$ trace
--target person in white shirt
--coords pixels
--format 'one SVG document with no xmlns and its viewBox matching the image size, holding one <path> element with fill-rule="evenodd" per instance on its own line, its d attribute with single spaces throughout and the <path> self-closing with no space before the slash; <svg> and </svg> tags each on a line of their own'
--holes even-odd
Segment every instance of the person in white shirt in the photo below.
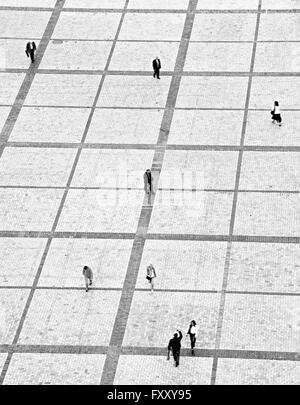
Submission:
<svg viewBox="0 0 300 405">
<path fill-rule="evenodd" d="M 189 328 L 187 334 L 188 335 L 190 336 L 191 347 L 192 355 L 194 355 L 194 350 L 196 342 L 196 338 L 198 331 L 198 326 L 196 324 L 195 320 L 192 320 L 189 326 Z"/>
<path fill-rule="evenodd" d="M 277 122 L 281 127 L 282 117 L 281 119 L 281 114 L 279 106 L 279 102 L 277 101 L 274 102 L 274 107 L 272 111 L 271 110 L 272 119 L 272 123 L 273 123 Z"/>
</svg>

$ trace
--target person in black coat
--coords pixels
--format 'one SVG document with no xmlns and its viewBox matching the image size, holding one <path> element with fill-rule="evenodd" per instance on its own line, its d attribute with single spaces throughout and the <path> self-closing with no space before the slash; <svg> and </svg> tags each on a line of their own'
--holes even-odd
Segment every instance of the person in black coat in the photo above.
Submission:
<svg viewBox="0 0 300 405">
<path fill-rule="evenodd" d="M 175 362 L 175 366 L 177 367 L 179 366 L 179 362 L 181 345 L 181 341 L 183 336 L 181 331 L 177 329 L 177 333 L 175 333 L 172 339 L 170 339 L 168 346 L 168 351 L 167 360 L 171 359 L 170 358 L 170 351 L 172 351 L 173 357 Z"/>
<path fill-rule="evenodd" d="M 25 52 L 28 58 L 30 56 L 32 64 L 35 61 L 34 56 L 35 50 L 36 52 L 36 47 L 35 42 L 28 42 L 26 46 Z"/>
<path fill-rule="evenodd" d="M 147 194 L 151 194 L 152 192 L 152 187 L 153 177 L 150 169 L 147 169 L 145 173 L 144 174 L 144 189 Z"/>
<path fill-rule="evenodd" d="M 152 63 L 154 72 L 153 75 L 154 78 L 157 77 L 157 79 L 160 79 L 159 74 L 161 67 L 161 63 L 159 58 L 157 56 L 153 61 Z"/>
</svg>

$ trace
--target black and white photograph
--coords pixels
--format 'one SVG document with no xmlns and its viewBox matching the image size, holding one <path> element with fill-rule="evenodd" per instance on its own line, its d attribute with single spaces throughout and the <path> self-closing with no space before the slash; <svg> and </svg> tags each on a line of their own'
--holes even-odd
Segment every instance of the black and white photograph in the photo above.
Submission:
<svg viewBox="0 0 300 405">
<path fill-rule="evenodd" d="M 105 400 L 129 400 L 134 403 L 160 399 L 189 400 L 200 398 L 203 386 L 300 386 L 300 0 L 0 0 L 0 386 L 99 386 Z"/>
</svg>

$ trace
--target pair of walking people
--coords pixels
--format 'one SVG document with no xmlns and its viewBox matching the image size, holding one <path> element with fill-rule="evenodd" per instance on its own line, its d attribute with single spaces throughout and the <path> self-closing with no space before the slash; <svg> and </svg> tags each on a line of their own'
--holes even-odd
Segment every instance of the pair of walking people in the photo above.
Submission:
<svg viewBox="0 0 300 405">
<path fill-rule="evenodd" d="M 167 360 L 171 359 L 170 358 L 170 353 L 172 353 L 174 360 L 175 367 L 179 367 L 180 355 L 181 345 L 181 341 L 183 337 L 181 330 L 177 330 L 172 339 L 171 338 L 168 345 L 168 349 Z M 193 356 L 195 355 L 194 351 L 196 342 L 196 339 L 198 331 L 198 327 L 195 320 L 192 320 L 190 323 L 189 328 L 187 332 L 187 337 L 189 334 L 191 347 L 192 354 Z"/>
</svg>

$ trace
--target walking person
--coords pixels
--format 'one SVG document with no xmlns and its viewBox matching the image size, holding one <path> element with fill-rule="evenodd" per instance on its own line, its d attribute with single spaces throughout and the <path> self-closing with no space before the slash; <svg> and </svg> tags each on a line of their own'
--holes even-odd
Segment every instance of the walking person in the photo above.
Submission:
<svg viewBox="0 0 300 405">
<path fill-rule="evenodd" d="M 148 194 L 152 193 L 152 188 L 153 178 L 150 168 L 149 170 L 148 168 L 144 174 L 144 188 L 146 193 Z"/>
<path fill-rule="evenodd" d="M 82 274 L 83 274 L 85 280 L 86 292 L 88 292 L 89 288 L 90 285 L 91 287 L 93 280 L 93 273 L 90 267 L 84 265 Z"/>
<path fill-rule="evenodd" d="M 194 355 L 194 351 L 196 340 L 196 338 L 198 330 L 198 326 L 196 324 L 195 320 L 192 320 L 190 323 L 189 328 L 187 333 L 190 337 L 191 349 L 193 357 Z"/>
<path fill-rule="evenodd" d="M 147 274 L 146 278 L 149 282 L 151 287 L 151 292 L 154 292 L 154 278 L 156 278 L 156 272 L 154 267 L 151 263 L 148 267 L 147 265 Z"/>
<path fill-rule="evenodd" d="M 153 75 L 154 78 L 157 77 L 157 79 L 160 79 L 159 74 L 160 74 L 161 64 L 160 60 L 157 56 L 153 61 L 152 63 L 154 72 Z"/>
<path fill-rule="evenodd" d="M 281 114 L 279 106 L 279 102 L 277 101 L 274 102 L 274 107 L 272 111 L 271 110 L 272 119 L 272 123 L 273 123 L 277 122 L 281 127 L 282 117 L 281 119 Z"/>
<path fill-rule="evenodd" d="M 175 333 L 172 339 L 171 338 L 168 345 L 168 349 L 167 360 L 170 360 L 170 351 L 172 351 L 173 359 L 174 357 L 175 367 L 177 367 L 179 366 L 180 353 L 181 345 L 181 340 L 183 336 L 181 331 L 177 329 L 177 333 Z"/>
<path fill-rule="evenodd" d="M 28 42 L 26 46 L 25 52 L 28 58 L 30 56 L 32 64 L 35 61 L 34 56 L 36 49 L 36 47 L 35 42 Z"/>
</svg>

